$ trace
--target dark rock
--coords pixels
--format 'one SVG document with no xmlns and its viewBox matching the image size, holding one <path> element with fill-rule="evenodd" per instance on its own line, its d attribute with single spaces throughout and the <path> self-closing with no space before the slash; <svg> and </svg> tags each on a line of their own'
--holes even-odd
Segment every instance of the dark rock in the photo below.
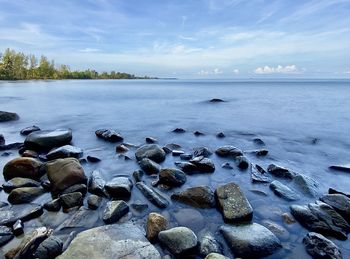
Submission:
<svg viewBox="0 0 350 259">
<path fill-rule="evenodd" d="M 189 162 L 195 165 L 197 171 L 203 173 L 213 173 L 215 170 L 215 166 L 213 162 L 208 158 L 206 158 L 202 156 L 198 156 L 190 160 Z"/>
<path fill-rule="evenodd" d="M 96 163 L 101 161 L 102 160 L 97 157 L 91 156 L 87 156 L 87 160 L 92 163 Z"/>
<path fill-rule="evenodd" d="M 181 192 L 173 194 L 171 197 L 171 199 L 199 208 L 212 208 L 216 206 L 215 198 L 214 196 L 214 192 L 207 186 L 200 186 L 196 187 L 192 187 L 185 190 Z"/>
<path fill-rule="evenodd" d="M 342 259 L 341 251 L 340 250 L 333 242 L 326 238 L 322 235 L 318 233 L 312 232 L 310 232 L 305 236 L 303 240 L 303 244 L 304 244 L 307 252 L 314 258 L 319 258 L 338 259 Z"/>
<path fill-rule="evenodd" d="M 112 143 L 123 141 L 123 137 L 120 134 L 113 130 L 105 129 L 98 129 L 100 130 L 96 130 L 95 133 L 97 137 Z"/>
<path fill-rule="evenodd" d="M 9 152 L 3 152 L 1 155 L 1 157 L 7 157 L 11 155 L 13 153 Z"/>
<path fill-rule="evenodd" d="M 162 245 L 163 245 L 173 254 L 177 255 L 184 254 L 196 248 L 197 246 L 197 237 L 191 229 L 184 227 L 177 227 L 162 231 L 158 234 L 158 238 Z"/>
<path fill-rule="evenodd" d="M 220 186 L 216 189 L 215 194 L 217 198 L 219 207 L 222 213 L 225 220 L 236 222 L 241 221 L 251 220 L 253 215 L 253 210 L 249 202 L 240 188 L 237 184 L 232 182 L 227 184 Z"/>
<path fill-rule="evenodd" d="M 265 142 L 261 139 L 260 138 L 257 138 L 253 139 L 253 142 L 257 145 L 265 146 Z"/>
<path fill-rule="evenodd" d="M 263 226 L 256 223 L 246 225 L 228 226 L 224 226 L 220 227 L 220 231 L 221 231 L 228 245 L 233 252 L 235 257 L 250 258 L 258 258 L 267 256 L 272 254 L 280 248 L 282 247 L 280 242 L 278 238 L 269 230 Z"/>
<path fill-rule="evenodd" d="M 211 233 L 207 233 L 201 238 L 200 245 L 200 255 L 204 257 L 212 253 L 222 253 L 222 247 L 221 245 L 215 238 Z"/>
<path fill-rule="evenodd" d="M 217 139 L 218 138 L 222 138 L 226 137 L 224 133 L 222 132 L 220 132 L 216 134 Z"/>
<path fill-rule="evenodd" d="M 267 169 L 267 171 L 277 177 L 285 178 L 289 179 L 293 179 L 296 175 L 296 173 L 289 170 L 285 168 L 274 164 L 270 164 Z"/>
<path fill-rule="evenodd" d="M 219 156 L 222 157 L 227 157 L 234 158 L 238 156 L 243 156 L 243 152 L 239 149 L 233 146 L 227 145 L 220 147 L 214 152 Z"/>
<path fill-rule="evenodd" d="M 205 135 L 205 134 L 199 131 L 195 131 L 193 134 L 196 136 L 201 136 Z"/>
<path fill-rule="evenodd" d="M 23 224 L 21 220 L 17 220 L 14 224 L 12 228 L 13 229 L 13 233 L 15 236 L 19 236 L 23 234 L 24 232 L 23 228 L 24 228 Z"/>
<path fill-rule="evenodd" d="M 14 236 L 11 229 L 8 227 L 4 226 L 0 226 L 0 247 L 4 246 L 6 244 L 13 239 Z"/>
<path fill-rule="evenodd" d="M 139 163 L 140 168 L 146 173 L 149 174 L 158 174 L 160 170 L 160 165 L 150 159 L 146 158 L 143 158 Z"/>
<path fill-rule="evenodd" d="M 329 167 L 329 168 L 333 170 L 346 172 L 350 172 L 350 164 L 346 164 L 342 165 L 333 165 Z"/>
<path fill-rule="evenodd" d="M 5 139 L 3 135 L 1 133 L 0 135 L 0 146 L 5 145 Z"/>
<path fill-rule="evenodd" d="M 264 156 L 268 155 L 268 150 L 264 149 L 262 149 L 258 150 L 250 151 L 253 153 L 257 156 L 260 157 L 260 156 Z"/>
<path fill-rule="evenodd" d="M 91 175 L 89 179 L 88 186 L 88 191 L 93 194 L 95 194 L 99 196 L 105 196 L 104 187 L 106 183 L 106 182 L 102 176 L 101 172 L 97 170 L 94 170 Z"/>
<path fill-rule="evenodd" d="M 41 206 L 37 204 L 22 204 L 24 205 L 7 206 L 0 208 L 0 225 L 7 225 L 11 226 L 18 220 L 27 221 L 34 218 L 38 217 L 43 214 L 43 210 Z"/>
<path fill-rule="evenodd" d="M 13 189 L 25 187 L 40 187 L 40 182 L 27 178 L 15 177 L 8 181 L 3 184 L 3 186 L 2 186 L 5 192 L 11 192 Z"/>
<path fill-rule="evenodd" d="M 350 222 L 350 198 L 347 197 L 341 194 L 326 194 L 320 198 L 320 200 L 334 208 L 349 224 Z"/>
<path fill-rule="evenodd" d="M 16 143 L 5 144 L 7 145 L 3 144 L 5 145 L 0 145 L 0 151 L 2 151 L 16 149 L 21 150 L 19 149 L 23 148 L 23 143 L 19 142 L 14 142 Z"/>
<path fill-rule="evenodd" d="M 224 163 L 220 166 L 223 168 L 228 169 L 233 169 L 233 166 L 230 166 L 232 165 L 228 162 Z"/>
<path fill-rule="evenodd" d="M 45 191 L 43 188 L 39 187 L 23 187 L 21 188 L 17 188 L 11 191 L 9 195 L 8 196 L 8 201 L 12 204 L 19 204 L 28 203 L 34 200 L 38 197 L 42 195 Z"/>
<path fill-rule="evenodd" d="M 236 156 L 235 158 L 235 162 L 237 166 L 238 167 L 243 170 L 247 169 L 248 168 L 250 163 L 246 157 L 244 156 Z"/>
<path fill-rule="evenodd" d="M 172 130 L 172 132 L 177 133 L 182 133 L 187 132 L 182 128 L 174 128 L 176 129 Z"/>
<path fill-rule="evenodd" d="M 34 255 L 36 257 L 34 258 L 43 259 L 48 259 L 55 258 L 60 255 L 63 251 L 63 241 L 59 238 L 55 236 L 50 236 L 41 243 L 38 247 Z"/>
<path fill-rule="evenodd" d="M 74 192 L 72 193 L 64 194 L 60 196 L 61 203 L 63 208 L 66 209 L 72 208 L 78 206 L 82 206 L 83 204 L 83 195 L 79 192 Z"/>
<path fill-rule="evenodd" d="M 28 135 L 33 132 L 42 130 L 37 126 L 33 125 L 34 126 L 30 126 L 25 128 L 20 131 L 20 134 L 23 135 Z"/>
<path fill-rule="evenodd" d="M 141 170 L 137 170 L 133 172 L 133 176 L 135 180 L 135 182 L 141 182 L 142 180 L 143 175 L 143 171 Z"/>
<path fill-rule="evenodd" d="M 100 205 L 102 201 L 102 197 L 101 197 L 93 194 L 89 196 L 87 200 L 88 208 L 94 210 L 96 210 Z"/>
<path fill-rule="evenodd" d="M 148 216 L 146 226 L 146 237 L 151 243 L 157 241 L 159 232 L 160 232 L 167 229 L 168 223 L 167 219 L 163 216 L 157 213 L 150 213 Z"/>
<path fill-rule="evenodd" d="M 256 164 L 253 164 L 251 168 L 251 178 L 253 183 L 267 183 L 271 182 L 271 180 L 266 171 L 260 166 Z"/>
<path fill-rule="evenodd" d="M 184 154 L 184 151 L 180 150 L 172 150 L 172 152 L 171 152 L 173 156 L 180 156 Z"/>
<path fill-rule="evenodd" d="M 157 142 L 157 139 L 152 137 L 146 137 L 145 140 L 147 144 L 152 144 Z"/>
<path fill-rule="evenodd" d="M 121 145 L 117 145 L 116 148 L 116 153 L 124 153 L 128 151 L 130 151 L 128 150 L 130 149 L 123 144 L 119 144 Z"/>
<path fill-rule="evenodd" d="M 49 192 L 50 190 L 51 192 L 51 184 L 49 180 L 47 179 L 43 179 L 45 180 L 42 180 L 40 184 L 41 184 L 41 185 L 44 189 L 45 190 Z"/>
<path fill-rule="evenodd" d="M 69 129 L 56 129 L 58 130 L 49 131 L 45 130 L 41 131 L 37 131 L 32 133 L 27 136 L 25 141 L 24 143 L 27 148 L 37 151 L 44 150 L 49 150 L 53 148 L 63 146 L 71 143 L 72 137 L 72 131 Z"/>
<path fill-rule="evenodd" d="M 67 194 L 75 192 L 79 192 L 84 196 L 86 195 L 87 191 L 87 186 L 84 184 L 77 184 L 73 185 L 62 191 L 61 194 Z"/>
<path fill-rule="evenodd" d="M 165 159 L 165 154 L 164 150 L 157 145 L 155 144 L 146 144 L 137 149 L 135 155 L 136 159 L 139 161 L 145 158 L 148 158 L 158 163 L 163 162 Z"/>
<path fill-rule="evenodd" d="M 175 165 L 178 167 L 184 172 L 188 174 L 193 174 L 197 172 L 198 172 L 198 170 L 197 166 L 190 162 L 175 162 Z"/>
<path fill-rule="evenodd" d="M 296 222 L 292 216 L 293 215 L 291 215 L 288 213 L 284 213 L 281 215 L 284 222 L 285 223 L 289 225 L 290 224 L 294 224 Z"/>
<path fill-rule="evenodd" d="M 52 160 L 60 158 L 69 158 L 67 157 L 79 158 L 83 155 L 83 151 L 81 148 L 70 145 L 64 145 L 64 146 L 56 148 L 50 151 L 46 156 L 48 160 Z"/>
<path fill-rule="evenodd" d="M 12 112 L 0 111 L 0 122 L 5 122 L 19 120 L 19 116 L 15 113 Z"/>
<path fill-rule="evenodd" d="M 164 168 L 160 170 L 159 177 L 159 182 L 168 186 L 175 187 L 183 185 L 186 181 L 186 176 L 184 172 L 180 170 L 173 168 Z"/>
<path fill-rule="evenodd" d="M 209 157 L 214 153 L 206 147 L 198 147 L 193 149 L 193 156 L 195 157 L 199 157 L 201 156 L 205 157 Z"/>
<path fill-rule="evenodd" d="M 332 188 L 329 188 L 328 193 L 331 194 L 340 194 L 345 196 L 349 198 L 350 198 L 350 193 L 348 193 L 342 192 Z"/>
<path fill-rule="evenodd" d="M 116 198 L 121 198 L 119 199 L 125 198 L 129 198 L 131 195 L 131 190 L 133 186 L 133 185 L 130 179 L 126 177 L 115 177 L 109 182 L 105 185 L 105 189 L 106 191 L 111 197 Z"/>
<path fill-rule="evenodd" d="M 120 200 L 116 200 L 116 201 L 108 201 L 105 209 L 103 213 L 103 221 L 107 224 L 112 224 L 117 222 L 121 218 L 129 212 L 129 208 L 128 206 L 125 202 Z"/>
<path fill-rule="evenodd" d="M 218 98 L 214 98 L 209 101 L 209 102 L 213 103 L 226 102 L 223 100 Z"/>
<path fill-rule="evenodd" d="M 294 184 L 299 188 L 302 193 L 311 197 L 317 197 L 319 194 L 318 187 L 319 189 L 319 184 L 313 179 L 307 176 L 300 174 L 296 176 L 295 176 L 293 180 Z"/>
<path fill-rule="evenodd" d="M 155 205 L 160 208 L 164 208 L 168 206 L 169 204 L 168 200 L 161 194 L 151 187 L 148 186 L 142 182 L 138 182 L 137 184 L 136 182 L 136 186 L 141 192 L 149 201 Z"/>
<path fill-rule="evenodd" d="M 56 212 L 60 210 L 61 209 L 61 205 L 60 198 L 57 198 L 45 203 L 42 207 L 48 211 L 52 211 Z"/>
<path fill-rule="evenodd" d="M 270 188 L 272 189 L 277 196 L 289 201 L 294 201 L 299 199 L 300 197 L 291 189 L 287 186 L 276 180 L 270 184 Z"/>
<path fill-rule="evenodd" d="M 184 153 L 180 154 L 180 159 L 183 160 L 191 160 L 192 158 L 192 154 L 189 154 Z"/>
<path fill-rule="evenodd" d="M 43 171 L 41 170 L 42 164 L 41 162 L 35 159 L 31 158 L 26 158 L 20 157 L 12 160 L 7 163 L 4 167 L 3 171 L 4 179 L 7 181 L 13 178 L 18 177 L 29 178 L 34 179 L 38 179 L 43 175 Z"/>
</svg>

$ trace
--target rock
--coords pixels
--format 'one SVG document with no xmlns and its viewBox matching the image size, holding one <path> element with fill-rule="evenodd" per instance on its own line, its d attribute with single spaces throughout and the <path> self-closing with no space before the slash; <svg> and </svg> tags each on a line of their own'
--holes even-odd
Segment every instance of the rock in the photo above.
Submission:
<svg viewBox="0 0 350 259">
<path fill-rule="evenodd" d="M 118 145 L 116 147 L 116 153 L 124 153 L 130 150 L 129 149 L 129 148 L 122 144 Z"/>
<path fill-rule="evenodd" d="M 79 192 L 83 195 L 81 196 L 85 196 L 87 192 L 87 186 L 84 184 L 77 184 L 73 185 L 67 188 L 60 193 L 63 194 L 67 194 L 75 192 Z"/>
<path fill-rule="evenodd" d="M 178 167 L 184 172 L 188 174 L 191 174 L 198 173 L 198 169 L 197 166 L 190 162 L 175 162 L 175 165 Z"/>
<path fill-rule="evenodd" d="M 138 213 L 141 213 L 139 214 L 146 212 L 146 211 L 148 208 L 149 207 L 148 204 L 142 203 L 141 201 L 137 200 L 136 202 L 131 204 L 130 207 L 135 211 Z"/>
<path fill-rule="evenodd" d="M 108 201 L 106 207 L 103 213 L 103 221 L 107 224 L 112 224 L 118 222 L 120 218 L 121 218 L 129 212 L 129 208 L 125 201 L 118 200 Z"/>
<path fill-rule="evenodd" d="M 22 153 L 22 157 L 25 157 L 38 158 L 39 156 L 37 152 L 30 150 L 26 150 Z"/>
<path fill-rule="evenodd" d="M 215 166 L 213 162 L 209 159 L 202 156 L 198 156 L 188 161 L 194 165 L 195 165 L 197 171 L 203 173 L 213 173 L 215 170 Z"/>
<path fill-rule="evenodd" d="M 4 167 L 3 171 L 4 179 L 7 181 L 11 179 L 16 177 L 20 177 L 34 179 L 38 179 L 43 175 L 43 171 L 41 170 L 42 166 L 42 163 L 36 159 L 23 157 L 19 157 L 12 160 L 7 163 Z"/>
<path fill-rule="evenodd" d="M 346 172 L 350 172 L 350 164 L 346 164 L 342 165 L 333 165 L 329 167 L 330 169 L 340 171 Z"/>
<path fill-rule="evenodd" d="M 165 159 L 165 154 L 164 150 L 157 145 L 155 144 L 146 144 L 137 149 L 135 155 L 136 159 L 139 161 L 145 158 L 148 158 L 158 163 L 163 162 Z"/>
<path fill-rule="evenodd" d="M 146 226 L 146 236 L 147 238 L 151 243 L 157 241 L 159 232 L 160 232 L 167 229 L 168 222 L 166 218 L 163 216 L 157 213 L 150 213 L 148 216 Z"/>
<path fill-rule="evenodd" d="M 231 164 L 228 162 L 226 162 L 222 164 L 221 167 L 227 169 L 233 169 L 233 165 L 232 167 Z"/>
<path fill-rule="evenodd" d="M 150 137 L 146 137 L 145 140 L 147 144 L 152 144 L 158 142 L 156 138 Z"/>
<path fill-rule="evenodd" d="M 277 250 L 282 247 L 280 242 L 276 236 L 269 230 L 263 226 L 256 223 L 246 225 L 228 226 L 224 226 L 220 227 L 220 231 L 221 231 L 228 245 L 233 252 L 235 257 L 250 258 L 258 258 L 270 255 L 274 253 Z"/>
<path fill-rule="evenodd" d="M 21 150 L 22 147 L 23 149 L 23 143 L 19 142 L 14 142 L 16 143 L 11 143 L 6 145 L 4 144 L 5 145 L 0 145 L 0 151 L 10 150 L 15 149 Z"/>
<path fill-rule="evenodd" d="M 63 251 L 63 241 L 59 238 L 55 236 L 50 236 L 41 243 L 34 254 L 35 258 L 42 259 L 48 259 L 55 258 L 60 255 Z"/>
<path fill-rule="evenodd" d="M 326 194 L 320 198 L 320 200 L 334 208 L 349 224 L 350 222 L 350 198 L 347 197 L 341 194 Z"/>
<path fill-rule="evenodd" d="M 288 213 L 284 213 L 281 215 L 283 220 L 286 224 L 292 224 L 296 222 L 292 216 L 293 215 L 291 215 Z"/>
<path fill-rule="evenodd" d="M 54 199 L 44 204 L 43 207 L 45 209 L 48 211 L 54 211 L 56 212 L 60 210 L 61 209 L 61 205 L 60 198 L 56 198 L 58 199 Z"/>
<path fill-rule="evenodd" d="M 21 135 L 28 135 L 33 132 L 42 130 L 37 126 L 33 125 L 34 126 L 30 126 L 22 129 L 20 132 Z"/>
<path fill-rule="evenodd" d="M 181 150 L 182 147 L 178 144 L 174 143 L 169 143 L 171 144 L 166 144 L 164 148 L 168 149 L 169 151 L 170 149 L 170 152 L 174 150 Z"/>
<path fill-rule="evenodd" d="M 296 176 L 295 176 L 293 180 L 294 184 L 299 188 L 302 193 L 311 197 L 316 197 L 319 195 L 318 190 L 319 186 L 318 182 L 311 178 L 307 176 L 300 174 Z"/>
<path fill-rule="evenodd" d="M 97 157 L 93 156 L 87 156 L 87 160 L 92 163 L 96 163 L 101 161 L 102 160 Z"/>
<path fill-rule="evenodd" d="M 0 135 L 0 146 L 5 145 L 5 139 L 3 135 L 1 133 Z"/>
<path fill-rule="evenodd" d="M 78 158 L 82 157 L 83 153 L 83 150 L 80 148 L 70 145 L 64 145 L 64 146 L 56 148 L 50 151 L 46 156 L 48 160 L 52 160 L 60 158 L 67 158 L 69 157 Z"/>
<path fill-rule="evenodd" d="M 212 208 L 216 206 L 216 204 L 214 194 L 212 190 L 207 186 L 200 186 L 196 187 L 193 187 L 189 188 L 184 191 L 178 193 L 172 194 L 171 199 L 190 205 L 199 208 Z"/>
<path fill-rule="evenodd" d="M 339 249 L 333 242 L 326 238 L 322 235 L 314 232 L 310 232 L 305 236 L 303 240 L 303 244 L 304 244 L 307 252 L 314 258 L 321 258 L 338 259 L 342 259 L 341 251 Z"/>
<path fill-rule="evenodd" d="M 138 182 L 137 184 L 136 182 L 136 186 L 141 192 L 149 201 L 155 205 L 160 208 L 164 208 L 168 206 L 169 204 L 168 200 L 161 194 L 151 187 L 148 186 L 142 182 Z"/>
<path fill-rule="evenodd" d="M 220 132 L 216 134 L 216 137 L 219 138 L 224 138 L 225 136 L 226 135 L 222 132 Z"/>
<path fill-rule="evenodd" d="M 102 197 L 101 197 L 93 194 L 89 196 L 87 200 L 88 208 L 94 210 L 96 210 L 100 205 L 102 201 Z"/>
<path fill-rule="evenodd" d="M 56 259 L 68 259 L 72 258 L 79 259 L 93 259 L 97 258 L 102 259 L 107 259 L 111 258 L 120 259 L 130 258 L 137 259 L 162 259 L 156 248 L 144 237 L 143 231 L 140 227 L 136 226 L 131 223 L 125 223 L 123 224 L 114 224 L 95 228 L 84 231 L 78 234 L 76 238 L 71 243 L 67 250 L 60 256 Z"/>
<path fill-rule="evenodd" d="M 258 157 L 265 156 L 269 155 L 268 154 L 268 150 L 264 149 L 259 149 L 261 150 L 254 150 L 250 152 L 254 154 Z"/>
<path fill-rule="evenodd" d="M 133 186 L 133 185 L 130 179 L 126 177 L 115 177 L 109 182 L 105 185 L 105 189 L 106 191 L 111 197 L 116 198 L 129 198 L 131 195 L 131 190 Z"/>
<path fill-rule="evenodd" d="M 184 154 L 184 151 L 180 150 L 172 150 L 172 152 L 171 152 L 173 156 L 180 156 Z"/>
<path fill-rule="evenodd" d="M 272 189 L 277 196 L 289 201 L 294 201 L 299 199 L 300 197 L 291 189 L 285 185 L 280 182 L 276 180 L 270 184 L 270 189 Z"/>
<path fill-rule="evenodd" d="M 345 196 L 349 198 L 350 198 L 350 193 L 346 193 L 336 190 L 332 188 L 329 188 L 328 193 L 331 194 L 340 194 Z"/>
<path fill-rule="evenodd" d="M 267 169 L 267 171 L 277 177 L 285 178 L 289 179 L 293 179 L 296 175 L 297 174 L 285 168 L 274 164 L 270 164 Z"/>
<path fill-rule="evenodd" d="M 144 174 L 142 170 L 137 170 L 133 172 L 133 176 L 135 180 L 135 182 L 141 182 L 142 180 L 143 174 Z"/>
<path fill-rule="evenodd" d="M 113 130 L 105 129 L 100 129 L 95 131 L 95 135 L 99 138 L 100 138 L 106 141 L 114 143 L 117 142 L 123 141 L 123 137 L 120 134 Z"/>
<path fill-rule="evenodd" d="M 75 228 L 85 228 L 85 229 L 94 227 L 96 224 L 100 224 L 100 219 L 98 213 L 90 209 L 89 209 L 82 206 L 77 210 L 73 211 L 73 215 L 63 222 L 57 229 L 58 230 L 70 229 Z"/>
<path fill-rule="evenodd" d="M 195 131 L 193 134 L 196 136 L 201 136 L 205 135 L 205 134 L 199 131 Z"/>
<path fill-rule="evenodd" d="M 223 100 L 218 98 L 214 98 L 212 99 L 208 102 L 215 103 L 226 102 Z"/>
<path fill-rule="evenodd" d="M 219 147 L 215 152 L 218 156 L 223 157 L 227 157 L 234 158 L 238 156 L 243 156 L 243 152 L 239 149 L 233 146 L 229 145 L 224 145 L 226 146 Z"/>
<path fill-rule="evenodd" d="M 271 180 L 266 171 L 260 166 L 256 164 L 253 164 L 251 168 L 251 178 L 253 183 L 267 183 L 271 182 Z"/>
<path fill-rule="evenodd" d="M 67 158 L 63 159 L 58 159 L 53 161 L 46 164 L 46 170 L 48 178 L 52 186 L 52 192 L 57 193 L 61 192 L 69 187 L 73 185 L 82 183 L 86 184 L 87 180 L 83 169 L 77 159 L 73 158 Z"/>
<path fill-rule="evenodd" d="M 99 196 L 105 196 L 104 185 L 105 187 L 106 182 L 102 176 L 101 172 L 97 170 L 94 170 L 91 175 L 89 179 L 88 186 L 88 191 L 93 194 L 95 194 Z"/>
<path fill-rule="evenodd" d="M 310 203 L 307 205 L 302 206 L 298 205 L 292 205 L 290 208 L 292 214 L 299 223 L 309 230 L 321 233 L 321 234 L 330 235 L 341 240 L 347 240 L 347 235 L 350 231 L 350 225 L 330 206 L 322 202 L 317 202 L 315 203 Z"/>
<path fill-rule="evenodd" d="M 14 238 L 14 236 L 11 229 L 8 227 L 4 226 L 0 226 L 0 247 L 4 246 L 6 244 Z"/>
<path fill-rule="evenodd" d="M 196 157 L 201 157 L 199 156 L 208 157 L 210 156 L 214 153 L 206 147 L 198 147 L 193 149 L 193 156 Z"/>
<path fill-rule="evenodd" d="M 232 182 L 227 184 L 220 186 L 216 189 L 215 194 L 217 198 L 218 204 L 221 211 L 225 220 L 230 221 L 236 222 L 243 221 L 251 221 L 253 214 L 253 210 L 249 202 L 240 188 L 237 184 Z"/>
<path fill-rule="evenodd" d="M 171 187 L 177 187 L 183 185 L 186 181 L 186 176 L 184 172 L 180 170 L 173 168 L 164 168 L 160 170 L 159 177 L 159 183 L 161 183 Z"/>
<path fill-rule="evenodd" d="M 173 254 L 178 255 L 187 253 L 196 248 L 197 244 L 197 238 L 193 231 L 191 229 L 184 227 L 176 227 L 168 230 L 161 231 L 158 235 L 158 238 L 161 243 L 162 244 Z"/>
<path fill-rule="evenodd" d="M 23 234 L 24 232 L 23 228 L 24 228 L 23 224 L 21 220 L 17 220 L 14 224 L 12 228 L 13 229 L 13 233 L 15 236 L 19 236 Z"/>
<path fill-rule="evenodd" d="M 200 255 L 204 257 L 212 253 L 222 253 L 222 247 L 221 245 L 215 238 L 211 233 L 206 233 L 202 238 L 200 242 Z"/>
<path fill-rule="evenodd" d="M 235 162 L 238 167 L 243 170 L 247 169 L 248 168 L 250 163 L 249 163 L 248 159 L 244 156 L 236 156 L 235 158 Z"/>
<path fill-rule="evenodd" d="M 192 159 L 192 154 L 191 154 L 184 153 L 180 154 L 180 159 L 183 160 L 187 160 L 187 161 Z"/>
<path fill-rule="evenodd" d="M 172 132 L 177 133 L 184 133 L 187 131 L 182 128 L 174 128 L 176 129 L 172 130 Z"/>
<path fill-rule="evenodd" d="M 39 187 L 21 187 L 23 188 L 19 188 L 12 190 L 8 196 L 8 201 L 12 204 L 19 204 L 28 203 L 34 200 L 38 197 L 42 195 L 45 191 L 43 188 Z"/>
<path fill-rule="evenodd" d="M 0 208 L 0 225 L 7 225 L 12 226 L 16 221 L 20 219 L 24 222 L 40 216 L 43 214 L 43 210 L 41 206 L 37 204 L 21 204 L 23 205 L 7 206 Z"/>
<path fill-rule="evenodd" d="M 257 138 L 253 139 L 254 144 L 262 146 L 265 146 L 265 142 L 261 139 L 260 138 Z"/>
<path fill-rule="evenodd" d="M 146 158 L 145 158 L 138 162 L 140 167 L 145 173 L 150 174 L 158 174 L 160 170 L 160 165 L 150 159 Z"/>
<path fill-rule="evenodd" d="M 282 226 L 278 224 L 277 223 L 267 219 L 266 219 L 262 221 L 262 225 L 263 225 L 267 228 L 279 238 L 282 240 L 288 240 L 290 236 L 289 235 L 288 231 Z"/>
<path fill-rule="evenodd" d="M 8 203 L 1 201 L 0 202 L 0 209 L 9 205 Z"/>
<path fill-rule="evenodd" d="M 0 111 L 0 122 L 5 122 L 19 120 L 19 116 L 15 113 L 12 112 Z"/>
<path fill-rule="evenodd" d="M 207 255 L 204 259 L 229 259 L 229 258 L 225 256 L 218 253 L 211 253 Z"/>
<path fill-rule="evenodd" d="M 40 182 L 27 178 L 15 177 L 8 181 L 3 184 L 3 186 L 2 186 L 5 192 L 11 192 L 13 189 L 25 187 L 39 187 L 41 186 Z"/>
<path fill-rule="evenodd" d="M 64 194 L 60 196 L 61 203 L 63 208 L 66 209 L 67 209 L 78 206 L 82 206 L 83 204 L 83 195 L 79 192 L 74 192 L 72 193 Z"/>
<path fill-rule="evenodd" d="M 72 131 L 69 129 L 58 129 L 51 131 L 45 130 L 33 132 L 27 136 L 24 143 L 27 148 L 35 151 L 48 150 L 49 150 L 53 148 L 63 146 L 71 143 L 72 137 Z"/>
</svg>

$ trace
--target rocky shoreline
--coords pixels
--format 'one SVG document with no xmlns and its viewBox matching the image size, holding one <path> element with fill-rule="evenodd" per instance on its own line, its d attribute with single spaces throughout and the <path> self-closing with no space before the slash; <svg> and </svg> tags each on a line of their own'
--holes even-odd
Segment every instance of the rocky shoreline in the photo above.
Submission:
<svg viewBox="0 0 350 259">
<path fill-rule="evenodd" d="M 244 151 L 228 143 L 213 150 L 203 146 L 194 148 L 189 154 L 178 144 L 160 143 L 153 137 L 145 137 L 145 143 L 140 146 L 127 143 L 121 134 L 112 129 L 100 129 L 95 132 L 96 137 L 106 142 L 115 143 L 115 151 L 127 160 L 134 160 L 140 169 L 125 175 L 118 175 L 109 180 L 105 179 L 100 171 L 87 172 L 84 167 L 88 163 L 99 163 L 103 158 L 95 156 L 84 157 L 84 150 L 72 145 L 73 133 L 70 129 L 42 130 L 35 125 L 19 131 L 26 136 L 24 143 L 14 143 L 6 144 L 4 136 L 0 134 L 0 149 L 4 157 L 9 150 L 18 149 L 19 157 L 12 159 L 3 166 L 3 177 L 5 181 L 0 189 L 6 194 L 8 203 L 0 202 L 0 247 L 9 244 L 16 238 L 20 236 L 21 242 L 4 251 L 6 258 L 189 258 L 257 258 L 272 255 L 284 248 L 283 237 L 284 227 L 272 221 L 254 222 L 255 209 L 239 185 L 233 181 L 227 182 L 221 181 L 213 190 L 209 185 L 186 185 L 194 175 L 215 174 L 218 169 L 235 169 L 249 173 L 239 177 L 250 177 L 253 183 L 268 185 L 272 193 L 281 199 L 290 203 L 290 210 L 280 214 L 286 224 L 299 224 L 310 231 L 302 240 L 308 254 L 315 258 L 342 258 L 342 252 L 331 239 L 346 240 L 350 229 L 350 195 L 330 188 L 327 194 L 319 192 L 319 183 L 310 177 L 283 167 L 276 163 L 264 168 L 249 159 L 247 154 L 262 158 L 269 155 L 263 140 L 254 138 L 254 143 L 260 147 L 256 150 Z M 166 210 L 172 204 L 186 204 L 188 212 L 187 216 L 196 219 L 196 209 L 214 209 L 216 214 L 222 214 L 223 224 L 215 231 L 203 229 L 204 233 L 198 235 L 198 231 L 181 225 L 181 219 L 176 226 L 170 222 Z M 56 228 L 51 228 L 50 223 L 44 223 L 27 232 L 25 227 L 46 212 L 54 213 L 63 212 L 66 216 L 66 220 Z M 131 203 L 130 198 L 137 189 L 149 203 Z M 177 158 L 173 167 L 166 167 L 161 164 L 170 157 Z M 213 155 L 226 160 L 225 164 L 219 165 L 213 162 Z M 314 201 L 301 205 L 303 195 L 308 197 Z M 144 221 L 137 220 L 134 216 L 146 212 Z M 177 127 L 172 134 L 181 134 L 187 131 Z M 151 204 L 160 209 L 156 211 L 147 210 Z M 223 132 L 217 134 L 217 138 L 226 138 Z M 4 121 L 9 121 L 9 115 L 3 112 L 4 116 Z M 13 120 L 18 120 L 20 116 L 11 114 Z M 61 235 L 61 230 L 74 229 Z M 196 131 L 193 136 L 199 136 L 204 133 Z M 229 251 L 225 250 L 223 246 L 229 247 Z M 134 157 L 126 154 L 134 153 Z M 346 171 L 343 166 L 339 170 Z"/>
</svg>

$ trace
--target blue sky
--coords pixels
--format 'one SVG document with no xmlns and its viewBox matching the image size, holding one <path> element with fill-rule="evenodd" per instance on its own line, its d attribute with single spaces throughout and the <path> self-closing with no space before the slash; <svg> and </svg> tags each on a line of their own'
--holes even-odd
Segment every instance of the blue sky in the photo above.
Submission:
<svg viewBox="0 0 350 259">
<path fill-rule="evenodd" d="M 43 54 L 55 60 L 57 64 L 67 64 L 73 69 L 95 68 L 100 71 L 113 70 L 133 73 L 139 75 L 150 75 L 162 77 L 195 78 L 232 78 L 267 77 L 350 77 L 350 0 L 177 0 L 27 0 L 0 0 L 0 52 L 9 47 L 26 53 Z"/>
</svg>

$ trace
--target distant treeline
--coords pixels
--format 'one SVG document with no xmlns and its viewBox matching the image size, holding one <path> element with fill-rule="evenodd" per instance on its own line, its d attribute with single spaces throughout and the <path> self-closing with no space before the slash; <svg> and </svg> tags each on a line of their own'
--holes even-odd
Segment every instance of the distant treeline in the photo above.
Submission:
<svg viewBox="0 0 350 259">
<path fill-rule="evenodd" d="M 157 78 L 145 76 L 143 77 L 138 77 L 132 74 L 111 71 L 110 73 L 106 72 L 99 73 L 95 70 L 89 69 L 82 71 L 71 71 L 68 65 L 55 66 L 54 60 L 49 61 L 48 58 L 42 55 L 39 60 L 35 55 L 27 55 L 21 52 L 17 52 L 8 48 L 4 53 L 0 53 L 0 80 L 21 80 L 44 79 L 155 79 Z"/>
</svg>

